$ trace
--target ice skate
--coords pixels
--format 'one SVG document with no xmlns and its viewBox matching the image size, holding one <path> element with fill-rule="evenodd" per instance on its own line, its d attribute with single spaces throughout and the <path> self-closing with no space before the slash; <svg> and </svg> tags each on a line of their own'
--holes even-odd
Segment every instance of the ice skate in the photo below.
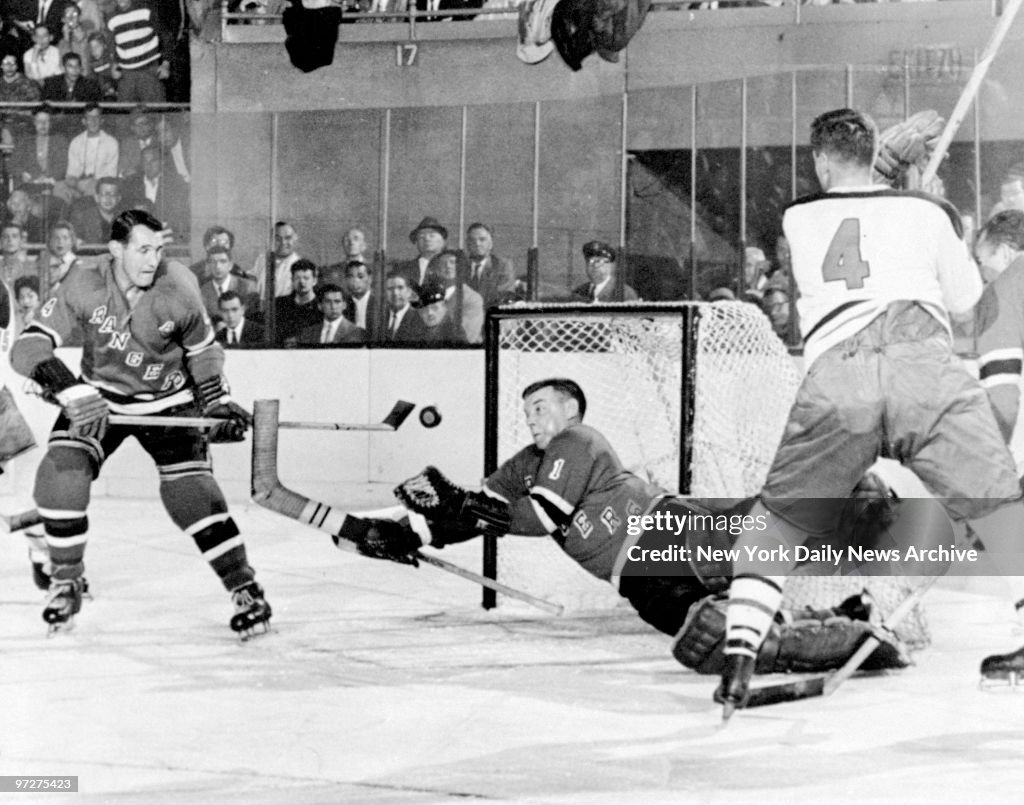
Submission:
<svg viewBox="0 0 1024 805">
<path fill-rule="evenodd" d="M 50 583 L 48 597 L 43 612 L 43 618 L 50 626 L 48 635 L 52 635 L 61 631 L 69 631 L 73 626 L 73 618 L 81 609 L 83 596 L 89 589 L 84 578 L 78 578 L 69 580 L 55 580 Z"/>
<path fill-rule="evenodd" d="M 1020 685 L 1024 685 L 1024 646 L 1016 651 L 1001 655 L 991 655 L 982 661 L 980 670 L 981 674 L 980 684 L 982 689 L 1006 685 L 1014 688 Z"/>
<path fill-rule="evenodd" d="M 272 614 L 271 606 L 265 601 L 263 588 L 253 580 L 241 586 L 232 591 L 232 599 L 235 606 L 235 612 L 230 621 L 230 628 L 239 634 L 243 642 L 257 636 L 267 633 L 270 629 L 269 621 Z"/>
</svg>

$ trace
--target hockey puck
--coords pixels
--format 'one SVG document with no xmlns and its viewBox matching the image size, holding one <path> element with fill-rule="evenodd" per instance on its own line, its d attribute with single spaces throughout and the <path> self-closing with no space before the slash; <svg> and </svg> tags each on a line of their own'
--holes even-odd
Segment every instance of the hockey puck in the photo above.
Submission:
<svg viewBox="0 0 1024 805">
<path fill-rule="evenodd" d="M 435 406 L 428 406 L 421 409 L 419 415 L 419 419 L 422 425 L 427 428 L 433 428 L 440 424 L 442 420 L 442 416 Z"/>
</svg>

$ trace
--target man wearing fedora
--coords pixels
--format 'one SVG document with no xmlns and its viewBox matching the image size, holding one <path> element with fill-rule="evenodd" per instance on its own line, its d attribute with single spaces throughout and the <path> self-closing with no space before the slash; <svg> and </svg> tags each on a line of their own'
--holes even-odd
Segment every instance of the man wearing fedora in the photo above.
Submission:
<svg viewBox="0 0 1024 805">
<path fill-rule="evenodd" d="M 448 234 L 447 230 L 434 217 L 424 217 L 416 228 L 410 232 L 409 239 L 417 248 L 418 256 L 412 260 L 398 262 L 393 265 L 392 272 L 405 276 L 411 289 L 418 294 L 419 290 L 425 279 L 428 264 L 432 258 L 444 251 Z"/>
<path fill-rule="evenodd" d="M 586 271 L 590 281 L 573 289 L 573 296 L 582 301 L 589 302 L 606 302 L 619 301 L 616 286 L 616 252 L 609 244 L 596 240 L 585 243 L 582 249 L 586 262 Z M 639 298 L 634 289 L 623 282 L 621 290 L 621 301 L 635 301 Z"/>
</svg>

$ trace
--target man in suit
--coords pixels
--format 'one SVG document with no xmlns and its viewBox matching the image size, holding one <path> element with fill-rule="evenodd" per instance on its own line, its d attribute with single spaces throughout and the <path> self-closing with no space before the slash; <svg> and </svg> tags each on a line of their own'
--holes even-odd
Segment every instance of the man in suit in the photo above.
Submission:
<svg viewBox="0 0 1024 805">
<path fill-rule="evenodd" d="M 74 51 L 65 53 L 62 59 L 63 74 L 46 78 L 43 83 L 42 90 L 42 100 L 56 102 L 100 102 L 102 98 L 102 93 L 99 85 L 94 79 L 83 76 L 83 68 L 81 56 Z"/>
<path fill-rule="evenodd" d="M 227 348 L 235 348 L 241 346 L 264 346 L 264 329 L 259 323 L 250 321 L 246 318 L 246 302 L 236 291 L 228 290 L 221 295 L 218 301 L 219 314 L 224 326 L 215 334 L 215 339 Z"/>
<path fill-rule="evenodd" d="M 445 299 L 450 316 L 461 322 L 467 344 L 482 343 L 485 313 L 482 297 L 464 282 L 468 272 L 468 260 L 462 251 L 446 250 L 431 260 L 427 276 L 427 282 L 439 284 L 445 291 Z"/>
<path fill-rule="evenodd" d="M 367 339 L 365 330 L 356 326 L 344 317 L 345 299 L 342 287 L 328 283 L 320 288 L 318 294 L 318 306 L 322 317 L 321 321 L 300 331 L 296 340 L 301 345 L 323 344 L 328 345 L 365 343 Z"/>
<path fill-rule="evenodd" d="M 618 301 L 616 271 L 616 252 L 609 244 L 599 241 L 590 241 L 583 245 L 583 254 L 586 260 L 586 270 L 590 282 L 580 285 L 572 291 L 575 298 L 586 302 L 607 302 Z M 639 297 L 633 288 L 623 283 L 621 290 L 623 301 L 636 301 Z"/>
<path fill-rule="evenodd" d="M 470 262 L 470 270 L 466 283 L 483 298 L 485 308 L 509 300 L 515 296 L 516 279 L 512 262 L 493 254 L 493 232 L 489 226 L 477 221 L 468 227 L 466 244 Z"/>
<path fill-rule="evenodd" d="M 147 203 L 151 205 L 155 215 L 174 231 L 178 237 L 184 239 L 187 235 L 190 224 L 190 196 L 188 187 L 170 165 L 166 165 L 161 150 L 155 146 L 150 146 L 142 151 L 142 172 L 124 180 L 123 191 L 129 206 Z"/>
<path fill-rule="evenodd" d="M 420 342 L 425 334 L 425 327 L 423 320 L 411 304 L 413 294 L 407 279 L 402 273 L 390 272 L 385 280 L 385 296 L 388 309 L 385 325 L 378 340 L 388 344 L 404 344 Z"/>
<path fill-rule="evenodd" d="M 222 295 L 229 291 L 233 291 L 243 298 L 245 307 L 251 307 L 256 300 L 253 284 L 247 280 L 236 277 L 231 274 L 233 262 L 230 250 L 220 245 L 213 245 L 207 253 L 207 268 L 209 276 L 200 285 L 200 292 L 204 306 L 214 323 L 218 324 L 221 320 L 219 301 Z"/>
<path fill-rule="evenodd" d="M 444 251 L 448 234 L 446 229 L 435 218 L 425 217 L 416 228 L 410 232 L 409 239 L 417 248 L 418 256 L 411 260 L 399 262 L 393 265 L 393 270 L 405 275 L 414 293 L 418 293 L 419 288 L 425 280 L 428 265 L 433 258 Z"/>
<path fill-rule="evenodd" d="M 95 244 L 105 244 L 110 240 L 111 226 L 114 219 L 122 210 L 119 179 L 110 176 L 98 178 L 93 197 L 80 199 L 71 208 L 70 219 L 78 236 L 84 243 Z"/>
<path fill-rule="evenodd" d="M 357 262 L 370 265 L 372 261 L 367 255 L 367 244 L 365 232 L 356 226 L 346 231 L 342 239 L 344 257 L 341 261 L 321 267 L 320 274 L 320 284 L 326 284 L 331 283 L 345 286 L 345 270 L 350 263 Z"/>
<path fill-rule="evenodd" d="M 372 270 L 362 262 L 352 261 L 346 265 L 344 273 L 344 288 L 346 295 L 346 301 L 344 313 L 346 319 L 365 331 L 369 340 L 376 340 L 380 316 L 379 306 L 370 289 Z"/>
<path fill-rule="evenodd" d="M 69 142 L 65 136 L 52 130 L 52 109 L 45 105 L 38 108 L 33 114 L 34 135 L 29 137 L 17 137 L 10 161 L 10 169 L 16 185 L 29 184 L 46 184 L 52 186 L 54 194 L 66 201 L 69 196 L 64 180 L 67 170 Z"/>
</svg>

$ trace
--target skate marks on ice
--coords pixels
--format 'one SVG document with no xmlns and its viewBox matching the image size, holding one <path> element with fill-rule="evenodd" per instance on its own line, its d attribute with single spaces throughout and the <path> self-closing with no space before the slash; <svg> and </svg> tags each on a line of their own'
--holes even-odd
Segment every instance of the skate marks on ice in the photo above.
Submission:
<svg viewBox="0 0 1024 805">
<path fill-rule="evenodd" d="M 625 610 L 560 618 L 479 610 L 477 588 L 449 575 L 363 559 L 336 550 L 327 538 L 258 510 L 235 509 L 258 574 L 274 610 L 273 632 L 242 645 L 228 627 L 231 600 L 185 538 L 152 505 L 98 499 L 90 512 L 94 527 L 86 562 L 95 600 L 85 602 L 73 632 L 46 640 L 41 595 L 33 587 L 22 541 L 0 541 L 0 699 L 4 704 L 0 774 L 80 774 L 79 802 L 415 803 L 484 800 L 557 802 L 830 802 L 875 799 L 911 801 L 1005 801 L 1024 755 L 1024 695 L 981 693 L 976 686 L 980 657 L 1018 645 L 1001 599 L 941 588 L 928 595 L 936 644 L 903 674 L 851 680 L 833 697 L 738 712 L 726 730 L 717 729 L 721 709 L 710 702 L 714 680 L 685 673 L 668 655 L 668 642 Z"/>
</svg>

